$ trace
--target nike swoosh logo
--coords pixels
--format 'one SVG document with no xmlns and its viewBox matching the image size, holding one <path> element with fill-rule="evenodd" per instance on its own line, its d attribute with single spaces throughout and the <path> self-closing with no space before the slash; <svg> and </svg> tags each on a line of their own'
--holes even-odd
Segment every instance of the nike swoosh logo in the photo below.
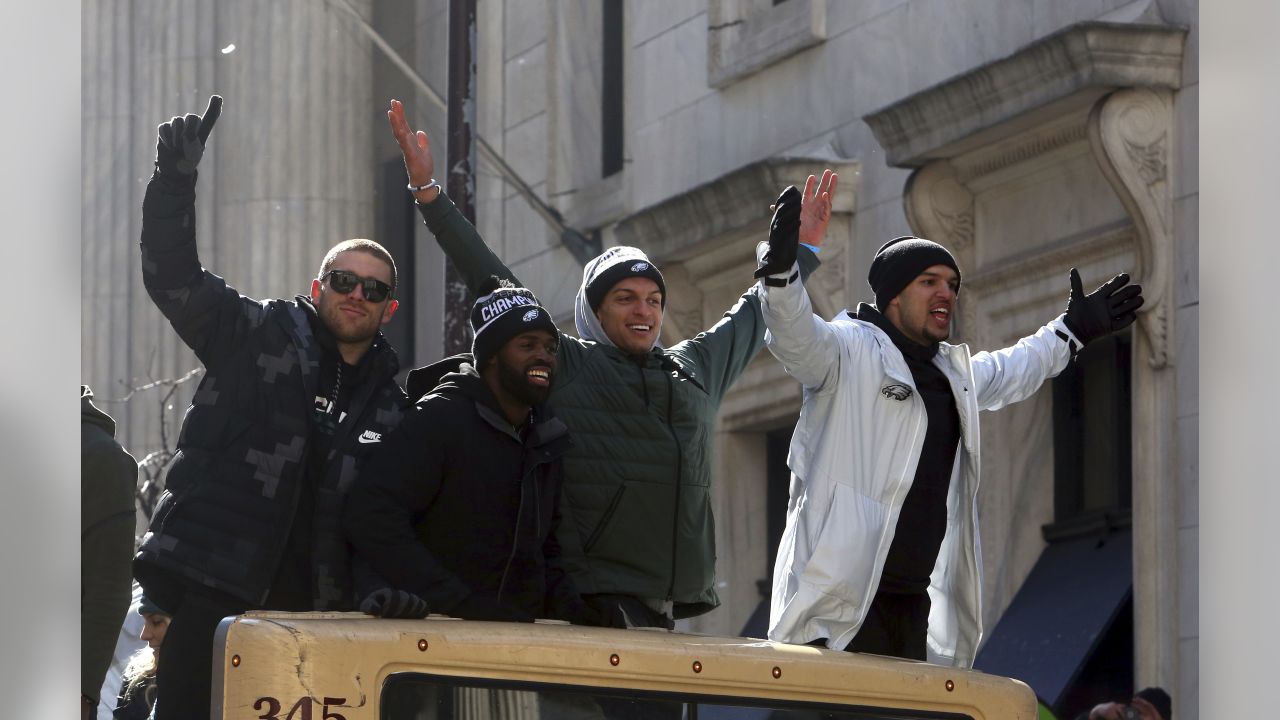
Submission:
<svg viewBox="0 0 1280 720">
<path fill-rule="evenodd" d="M 362 444 L 378 443 L 381 439 L 380 434 L 371 431 L 367 431 L 358 437 L 358 442 Z"/>
</svg>

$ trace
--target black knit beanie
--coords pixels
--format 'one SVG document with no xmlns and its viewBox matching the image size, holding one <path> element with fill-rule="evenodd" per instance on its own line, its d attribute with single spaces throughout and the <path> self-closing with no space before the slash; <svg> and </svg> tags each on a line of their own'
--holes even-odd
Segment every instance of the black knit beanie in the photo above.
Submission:
<svg viewBox="0 0 1280 720">
<path fill-rule="evenodd" d="M 491 277 L 480 285 L 477 292 L 478 296 L 470 316 L 474 335 L 472 350 L 476 370 L 481 369 L 512 337 L 536 329 L 544 329 L 558 336 L 558 330 L 548 313 L 531 291 Z"/>
<path fill-rule="evenodd" d="M 585 283 L 585 296 L 592 312 L 596 311 L 610 289 L 620 281 L 628 277 L 645 277 L 654 280 L 662 294 L 662 306 L 665 310 L 667 294 L 663 277 L 657 268 L 641 250 L 627 246 L 617 246 L 607 250 L 591 263 Z"/>
<path fill-rule="evenodd" d="M 870 267 L 868 281 L 875 295 L 876 308 L 883 312 L 894 298 L 923 271 L 932 266 L 942 264 L 956 271 L 958 284 L 960 279 L 960 271 L 951 253 L 941 245 L 928 240 L 912 236 L 901 236 L 889 241 L 880 247 Z"/>
<path fill-rule="evenodd" d="M 1172 720 L 1171 709 L 1171 697 L 1165 690 L 1159 687 L 1148 687 L 1134 694 L 1134 698 L 1140 698 L 1150 703 L 1160 714 L 1163 720 Z"/>
<path fill-rule="evenodd" d="M 156 614 L 169 615 L 169 612 L 159 607 L 156 603 L 149 599 L 146 595 L 142 595 L 139 600 L 139 604 L 137 612 L 140 615 Z"/>
</svg>

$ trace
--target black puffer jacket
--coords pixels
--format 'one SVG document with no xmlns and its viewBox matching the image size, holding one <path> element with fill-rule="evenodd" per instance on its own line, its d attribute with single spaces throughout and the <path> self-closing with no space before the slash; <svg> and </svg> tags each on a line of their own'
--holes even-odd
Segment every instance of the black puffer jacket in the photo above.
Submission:
<svg viewBox="0 0 1280 720">
<path fill-rule="evenodd" d="M 311 419 L 323 361 L 334 362 L 317 340 L 309 319 L 315 314 L 306 297 L 258 301 L 243 296 L 200 265 L 195 244 L 194 187 L 179 193 L 153 179 L 144 198 L 142 240 L 143 280 L 150 297 L 207 369 L 187 412 L 162 497 L 135 560 L 134 573 L 153 596 L 147 578 L 176 578 L 232 595 L 252 607 L 263 607 L 285 554 L 305 481 L 313 488 L 311 592 L 315 609 L 349 609 L 354 602 L 348 552 L 341 530 L 342 498 L 363 462 L 409 407 L 408 399 L 393 380 L 399 365 L 394 351 L 380 334 L 360 364 L 361 383 L 352 390 L 346 418 L 337 426 L 322 477 L 306 477 L 313 431 Z"/>
<path fill-rule="evenodd" d="M 502 414 L 485 383 L 461 355 L 417 371 L 443 378 L 433 390 L 422 397 L 364 470 L 348 495 L 343 525 L 356 552 L 392 586 L 413 592 L 426 600 L 432 611 L 465 616 L 471 593 L 518 608 L 531 617 L 576 618 L 581 602 L 560 565 L 560 549 L 553 532 L 559 521 L 559 497 L 562 478 L 562 455 L 571 443 L 566 426 L 542 407 L 534 408 L 531 423 L 519 434 Z M 410 379 L 411 389 L 423 383 L 421 375 Z"/>
</svg>

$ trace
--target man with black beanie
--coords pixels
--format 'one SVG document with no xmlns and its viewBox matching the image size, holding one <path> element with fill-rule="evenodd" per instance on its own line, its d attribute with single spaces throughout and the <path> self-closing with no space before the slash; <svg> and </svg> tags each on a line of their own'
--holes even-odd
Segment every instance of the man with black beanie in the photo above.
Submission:
<svg viewBox="0 0 1280 720">
<path fill-rule="evenodd" d="M 253 609 L 296 611 L 354 609 L 349 551 L 341 532 L 342 498 L 356 471 L 410 404 L 395 380 L 398 358 L 380 330 L 397 309 L 395 263 L 382 245 L 363 238 L 342 241 L 325 254 L 307 295 L 259 301 L 247 298 L 202 266 L 197 251 L 195 206 L 197 167 L 222 106 L 222 98 L 214 95 L 203 115 L 186 114 L 159 125 L 154 172 L 142 203 L 141 276 L 148 295 L 205 367 L 203 376 L 185 416 L 164 490 L 133 563 L 134 575 L 150 597 L 173 614 L 163 653 L 158 657 L 156 718 L 209 718 L 214 634 L 223 618 Z"/>
<path fill-rule="evenodd" d="M 774 568 L 769 638 L 971 667 L 982 634 L 976 492 L 979 474 L 978 411 L 996 409 L 1028 397 L 1066 366 L 1079 347 L 1098 337 L 1128 327 L 1142 303 L 1141 290 L 1121 274 L 1087 296 L 1073 268 L 1067 312 L 1008 349 L 971 355 L 966 345 L 947 344 L 962 275 L 951 253 L 937 243 L 911 236 L 892 239 L 879 249 L 870 267 L 869 282 L 877 300 L 827 322 L 814 315 L 802 283 L 791 267 L 768 267 L 768 254 L 760 262 L 766 273 L 760 282 L 769 349 L 804 386 L 803 411 L 790 445 L 791 491 L 787 520 Z M 769 252 L 784 255 L 797 238 L 771 235 Z M 796 201 L 784 193 L 779 206 Z"/>
<path fill-rule="evenodd" d="M 492 279 L 480 289 L 470 317 L 475 336 L 471 356 L 454 356 L 416 372 L 410 387 L 426 381 L 435 387 L 422 396 L 357 479 L 348 496 L 344 517 L 344 529 L 359 558 L 396 589 L 426 602 L 407 610 L 387 604 L 388 589 L 375 589 L 361 608 L 380 616 L 425 616 L 428 610 L 468 619 L 528 622 L 541 617 L 595 624 L 597 618 L 586 607 L 563 569 L 555 531 L 560 521 L 561 457 L 571 444 L 567 427 L 544 406 L 556 373 L 559 333 L 550 316 L 530 291 Z"/>
<path fill-rule="evenodd" d="M 765 330 L 758 291 L 750 286 L 708 329 L 688 328 L 689 338 L 665 348 L 659 341 L 668 299 L 662 272 L 640 248 L 621 246 L 609 248 L 586 264 L 573 308 L 577 337 L 563 336 L 558 351 L 559 368 L 549 401 L 575 434 L 575 446 L 565 455 L 564 520 L 558 532 L 566 567 L 582 594 L 611 626 L 673 628 L 675 620 L 705 614 L 720 604 L 714 575 L 716 562 L 714 517 L 712 511 L 712 466 L 717 412 L 731 385 L 762 349 Z M 489 275 L 515 278 L 432 179 L 434 162 L 426 132 L 410 130 L 402 104 L 393 100 L 387 116 L 404 158 L 409 184 L 426 226 L 472 288 Z M 830 217 L 830 195 L 837 177 L 828 170 L 820 183 L 810 175 L 810 192 L 770 232 L 788 229 L 802 236 L 786 265 L 798 264 L 805 275 L 816 268 L 818 247 Z"/>
</svg>

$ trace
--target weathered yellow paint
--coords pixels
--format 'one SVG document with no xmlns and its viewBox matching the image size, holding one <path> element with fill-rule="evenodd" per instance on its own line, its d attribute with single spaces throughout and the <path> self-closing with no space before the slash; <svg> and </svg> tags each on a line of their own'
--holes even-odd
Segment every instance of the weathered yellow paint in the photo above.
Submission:
<svg viewBox="0 0 1280 720">
<path fill-rule="evenodd" d="M 265 710 L 254 703 L 267 696 L 282 703 L 281 718 L 300 697 L 312 697 L 314 720 L 321 720 L 324 697 L 345 699 L 328 707 L 348 720 L 377 719 L 379 689 L 390 675 L 402 672 L 601 688 L 613 688 L 960 713 L 978 720 L 1035 720 L 1036 699 L 1028 687 L 1015 680 L 916 662 L 750 639 L 703 636 L 654 630 L 589 628 L 550 622 L 527 624 L 464 621 L 436 616 L 421 620 L 380 619 L 357 613 L 292 613 L 252 612 L 228 622 L 218 658 L 223 682 L 215 687 L 215 718 L 258 718 Z M 239 667 L 231 664 L 233 654 L 241 656 Z"/>
</svg>

